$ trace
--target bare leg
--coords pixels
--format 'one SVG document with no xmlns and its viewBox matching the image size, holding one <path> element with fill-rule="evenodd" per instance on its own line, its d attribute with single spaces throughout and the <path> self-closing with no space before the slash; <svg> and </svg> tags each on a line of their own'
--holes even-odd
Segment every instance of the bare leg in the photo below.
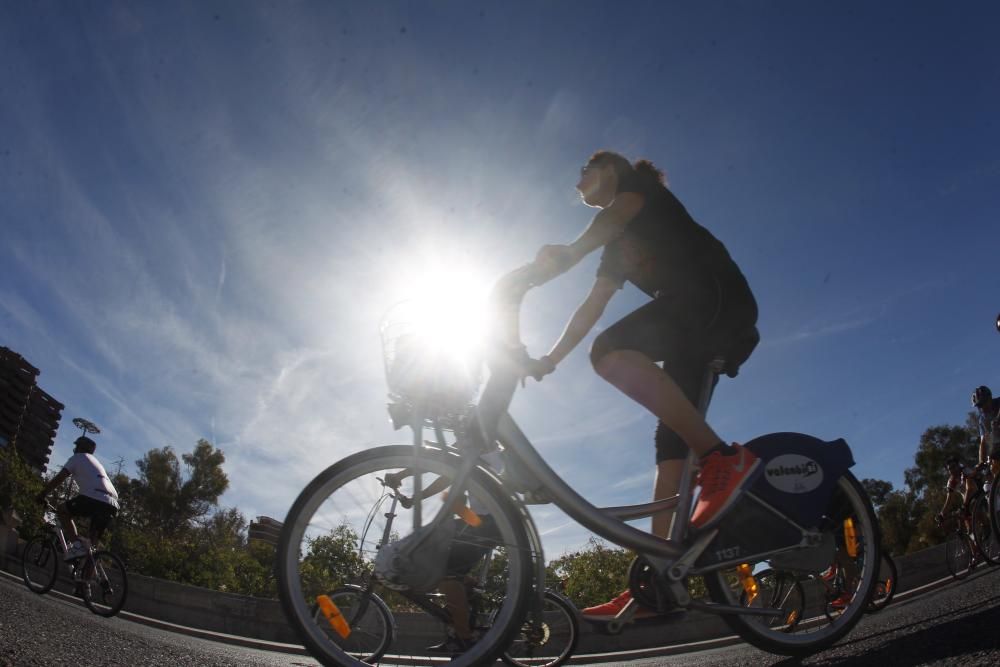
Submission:
<svg viewBox="0 0 1000 667">
<path fill-rule="evenodd" d="M 595 366 L 596 371 L 605 379 L 631 398 L 645 407 L 679 435 L 686 444 L 700 457 L 704 456 L 721 441 L 673 379 L 644 354 L 631 350 L 615 350 L 602 357 Z"/>
<path fill-rule="evenodd" d="M 469 624 L 469 610 L 467 592 L 465 583 L 462 579 L 446 578 L 439 583 L 438 588 L 445 596 L 447 601 L 447 608 L 452 618 L 452 622 L 457 638 L 465 640 L 471 639 L 472 633 Z"/>
<path fill-rule="evenodd" d="M 68 534 L 68 541 L 73 542 L 79 538 L 78 530 L 68 509 L 64 503 L 57 508 L 57 513 L 61 524 Z"/>
</svg>

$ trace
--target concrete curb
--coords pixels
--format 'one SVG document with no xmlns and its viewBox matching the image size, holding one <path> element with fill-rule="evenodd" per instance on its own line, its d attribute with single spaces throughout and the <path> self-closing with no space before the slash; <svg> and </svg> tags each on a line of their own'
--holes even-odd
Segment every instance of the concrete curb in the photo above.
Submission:
<svg viewBox="0 0 1000 667">
<path fill-rule="evenodd" d="M 302 645 L 260 639 L 190 627 L 122 610 L 117 617 L 157 629 L 216 642 L 264 651 L 300 655 L 310 655 Z M 579 653 L 574 655 L 574 662 L 591 664 L 624 661 L 681 654 L 739 644 L 744 640 L 735 635 L 724 635 L 716 638 L 635 649 L 627 649 L 613 652 Z M 951 575 L 896 593 L 892 604 L 921 596 L 955 581 Z M 81 603 L 77 597 L 55 590 L 47 594 L 70 602 Z M 22 582 L 21 577 L 0 568 L 0 575 L 18 583 Z M 405 656 L 396 661 L 404 665 L 407 661 Z M 586 622 L 581 629 L 587 634 Z M 391 661 L 395 656 L 387 655 Z"/>
</svg>

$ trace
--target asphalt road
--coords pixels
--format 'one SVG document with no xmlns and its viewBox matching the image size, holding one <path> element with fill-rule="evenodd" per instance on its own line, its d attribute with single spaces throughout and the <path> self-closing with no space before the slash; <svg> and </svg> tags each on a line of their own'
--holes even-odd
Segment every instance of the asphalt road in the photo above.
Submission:
<svg viewBox="0 0 1000 667">
<path fill-rule="evenodd" d="M 742 645 L 675 656 L 618 662 L 602 662 L 606 665 L 680 665 L 701 667 L 760 666 L 813 666 L 878 665 L 882 667 L 924 665 L 1000 666 L 1000 568 L 979 571 L 962 582 L 955 582 L 921 596 L 895 603 L 879 614 L 869 616 L 840 644 L 822 653 L 798 661 L 771 655 Z M 38 597 L 9 577 L 0 577 L 0 667 L 68 665 L 74 667 L 205 666 L 301 666 L 318 664 L 306 656 L 267 652 L 222 644 L 155 629 L 119 618 L 105 619 L 92 615 L 82 604 L 48 595 Z M 571 664 L 587 664 L 582 659 Z"/>
</svg>

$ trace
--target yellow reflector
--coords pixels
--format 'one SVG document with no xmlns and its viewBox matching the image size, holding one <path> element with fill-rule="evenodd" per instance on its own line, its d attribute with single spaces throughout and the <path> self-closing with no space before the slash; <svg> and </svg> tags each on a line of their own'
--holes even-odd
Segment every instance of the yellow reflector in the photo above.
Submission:
<svg viewBox="0 0 1000 667">
<path fill-rule="evenodd" d="M 319 595 L 316 599 L 320 609 L 335 632 L 345 639 L 350 635 L 351 631 L 348 623 L 334 602 L 326 595 Z"/>
</svg>

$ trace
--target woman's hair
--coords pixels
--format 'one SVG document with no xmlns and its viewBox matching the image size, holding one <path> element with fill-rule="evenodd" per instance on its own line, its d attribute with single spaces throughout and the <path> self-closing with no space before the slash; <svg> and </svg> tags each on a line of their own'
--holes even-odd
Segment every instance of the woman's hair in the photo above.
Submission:
<svg viewBox="0 0 1000 667">
<path fill-rule="evenodd" d="M 666 186 L 666 180 L 663 172 L 650 161 L 645 159 L 639 159 L 633 164 L 629 162 L 627 158 L 616 152 L 604 150 L 593 153 L 588 162 L 588 165 L 599 166 L 612 166 L 617 174 L 620 183 L 626 182 L 631 179 L 635 178 L 645 191 Z"/>
</svg>

